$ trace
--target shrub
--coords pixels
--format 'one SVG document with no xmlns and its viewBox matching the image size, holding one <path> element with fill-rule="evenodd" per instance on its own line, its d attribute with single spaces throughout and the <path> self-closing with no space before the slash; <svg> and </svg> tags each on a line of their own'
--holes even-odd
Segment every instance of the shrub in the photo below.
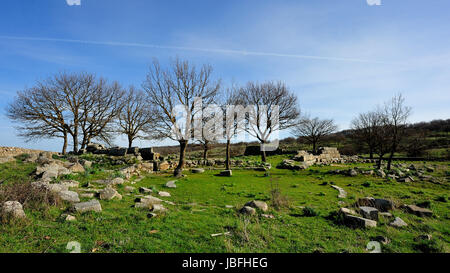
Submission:
<svg viewBox="0 0 450 273">
<path fill-rule="evenodd" d="M 62 200 L 54 193 L 48 191 L 42 187 L 33 187 L 30 181 L 25 182 L 18 182 L 6 185 L 0 186 L 0 203 L 8 201 L 17 201 L 21 203 L 25 210 L 25 208 L 33 210 L 42 210 L 46 211 L 50 206 L 58 206 L 62 204 Z"/>
<path fill-rule="evenodd" d="M 313 217 L 318 215 L 318 214 L 313 208 L 309 207 L 305 207 L 304 209 L 303 207 L 303 215 L 307 217 Z"/>
<path fill-rule="evenodd" d="M 287 197 L 288 196 L 283 195 L 280 190 L 279 187 L 278 183 L 274 186 L 272 182 L 271 184 L 271 191 L 270 191 L 272 206 L 273 204 L 274 208 L 278 210 L 284 207 L 289 207 L 289 201 Z"/>
</svg>

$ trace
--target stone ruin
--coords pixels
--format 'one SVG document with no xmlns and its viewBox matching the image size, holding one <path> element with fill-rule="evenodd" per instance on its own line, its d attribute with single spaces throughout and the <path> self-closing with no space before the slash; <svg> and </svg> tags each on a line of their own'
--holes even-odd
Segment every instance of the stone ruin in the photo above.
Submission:
<svg viewBox="0 0 450 273">
<path fill-rule="evenodd" d="M 294 156 L 293 160 L 301 162 L 305 162 L 307 164 L 312 165 L 318 163 L 330 164 L 331 163 L 341 163 L 342 159 L 340 154 L 337 148 L 331 147 L 320 147 L 316 156 L 306 151 L 302 150 L 298 151 L 297 155 L 295 156 Z"/>
<path fill-rule="evenodd" d="M 296 155 L 291 159 L 285 159 L 276 167 L 281 169 L 302 170 L 306 169 L 315 164 L 324 164 L 339 163 L 343 163 L 346 161 L 341 156 L 337 148 L 331 147 L 320 147 L 316 156 L 304 150 L 298 151 Z"/>
</svg>

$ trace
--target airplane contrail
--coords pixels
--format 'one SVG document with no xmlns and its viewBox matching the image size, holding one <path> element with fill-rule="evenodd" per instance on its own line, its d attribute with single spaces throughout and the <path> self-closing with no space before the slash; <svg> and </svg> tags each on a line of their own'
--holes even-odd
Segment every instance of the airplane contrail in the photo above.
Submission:
<svg viewBox="0 0 450 273">
<path fill-rule="evenodd" d="M 161 45 L 137 43 L 118 42 L 110 41 L 96 41 L 72 39 L 49 38 L 41 37 L 31 37 L 9 36 L 0 36 L 0 39 L 18 40 L 41 41 L 71 43 L 99 45 L 109 46 L 128 47 L 154 48 L 163 49 L 183 50 L 188 51 L 200 51 L 204 52 L 226 54 L 249 55 L 257 56 L 280 57 L 286 58 L 307 59 L 350 62 L 352 62 L 382 64 L 394 64 L 392 63 L 363 59 L 322 56 L 307 55 L 266 52 L 250 51 L 227 49 L 219 49 L 203 48 L 191 47 L 177 46 Z"/>
</svg>

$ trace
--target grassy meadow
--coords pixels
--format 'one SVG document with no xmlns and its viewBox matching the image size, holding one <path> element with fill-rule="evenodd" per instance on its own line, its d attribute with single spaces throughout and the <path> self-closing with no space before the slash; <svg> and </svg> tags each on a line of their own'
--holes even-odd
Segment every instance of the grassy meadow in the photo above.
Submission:
<svg viewBox="0 0 450 273">
<path fill-rule="evenodd" d="M 273 167 L 268 173 L 234 168 L 232 177 L 218 177 L 219 170 L 206 169 L 205 173 L 193 174 L 186 170 L 186 177 L 176 180 L 177 188 L 164 188 L 165 183 L 174 179 L 170 173 L 148 174 L 138 181 L 136 176 L 116 188 L 122 196 L 122 200 L 100 201 L 104 211 L 75 214 L 77 221 L 67 222 L 60 217 L 71 204 L 65 203 L 47 208 L 25 207 L 27 220 L 0 225 L 0 252 L 68 252 L 67 242 L 75 241 L 81 243 L 81 252 L 109 253 L 114 252 L 164 253 L 183 252 L 272 252 L 281 253 L 316 252 L 340 252 L 360 253 L 368 252 L 366 245 L 375 237 L 380 235 L 388 238 L 392 242 L 382 246 L 382 252 L 450 252 L 449 171 L 449 162 L 425 163 L 436 168 L 431 174 L 445 182 L 438 184 L 422 181 L 402 183 L 367 175 L 352 177 L 328 174 L 328 170 L 358 167 L 370 169 L 372 164 L 334 164 L 330 166 L 316 166 L 300 171 L 283 170 L 274 168 L 285 157 L 281 156 L 272 156 L 267 158 Z M 394 216 L 398 216 L 408 223 L 408 227 L 398 228 L 388 226 L 388 220 L 380 220 L 377 227 L 372 229 L 353 229 L 335 222 L 335 213 L 341 207 L 351 207 L 358 198 L 367 196 L 390 199 L 399 204 L 415 204 L 429 200 L 434 216 L 430 218 L 421 218 L 398 209 L 391 212 Z M 171 197 L 159 197 L 164 200 L 172 201 L 174 205 L 164 204 L 168 211 L 153 218 L 147 218 L 148 210 L 132 207 L 140 186 L 171 193 Z M 3 184 L 18 183 L 29 183 L 29 176 L 35 168 L 34 164 L 18 161 L 0 165 L 0 180 Z M 64 177 L 80 181 L 80 187 L 71 190 L 80 192 L 92 180 L 112 177 L 111 166 L 94 165 L 85 173 Z M 245 203 L 252 200 L 262 200 L 268 203 L 269 210 L 266 214 L 274 215 L 273 219 L 260 216 L 244 216 L 237 212 Z M 338 191 L 330 186 L 334 184 L 348 192 L 347 198 L 338 199 Z M 416 237 L 424 234 L 432 234 L 432 241 L 416 241 Z M 285 205 L 275 208 L 274 197 L 286 200 Z M 125 185 L 137 188 L 133 194 L 124 190 Z M 258 157 L 238 157 L 244 160 L 258 160 Z M 231 233 L 214 237 L 210 235 L 225 232 Z M 279 197 L 272 196 L 275 191 Z M 81 201 L 90 200 L 83 197 Z"/>
</svg>

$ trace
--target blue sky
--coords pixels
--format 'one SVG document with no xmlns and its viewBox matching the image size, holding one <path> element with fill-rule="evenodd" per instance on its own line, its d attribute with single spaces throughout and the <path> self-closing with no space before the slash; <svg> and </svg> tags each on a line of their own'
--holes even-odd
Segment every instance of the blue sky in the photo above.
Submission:
<svg viewBox="0 0 450 273">
<path fill-rule="evenodd" d="M 124 84 L 140 86 L 145 77 L 148 66 L 154 56 L 164 63 L 177 56 L 199 63 L 211 63 L 214 67 L 216 76 L 221 78 L 225 84 L 243 84 L 248 81 L 282 80 L 298 95 L 302 111 L 323 118 L 334 118 L 342 130 L 348 128 L 350 121 L 357 113 L 371 109 L 399 92 L 405 94 L 407 104 L 413 108 L 412 122 L 450 117 L 450 15 L 450 0 L 381 0 L 381 5 L 369 6 L 365 0 L 305 0 L 283 1 L 245 0 L 236 1 L 200 0 L 159 1 L 141 0 L 81 0 L 81 5 L 69 6 L 65 0 L 2 0 L 0 11 L 0 137 L 0 146 L 22 146 L 60 151 L 60 140 L 45 140 L 29 144 L 17 137 L 13 126 L 4 115 L 4 108 L 14 97 L 16 91 L 33 85 L 35 81 L 60 71 L 89 71 Z M 125 139 L 118 138 L 116 144 L 125 145 Z M 138 145 L 154 145 L 154 143 L 142 142 Z"/>
</svg>

